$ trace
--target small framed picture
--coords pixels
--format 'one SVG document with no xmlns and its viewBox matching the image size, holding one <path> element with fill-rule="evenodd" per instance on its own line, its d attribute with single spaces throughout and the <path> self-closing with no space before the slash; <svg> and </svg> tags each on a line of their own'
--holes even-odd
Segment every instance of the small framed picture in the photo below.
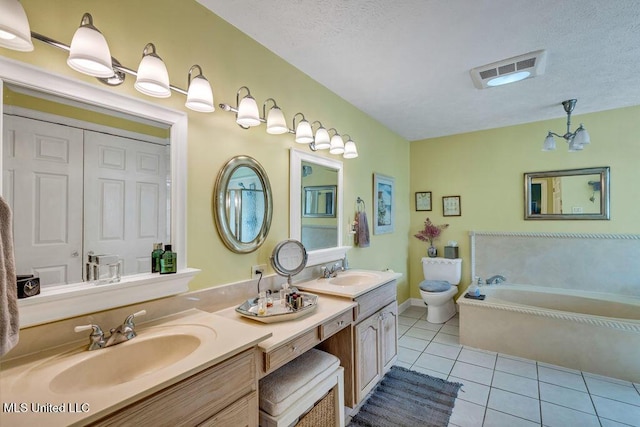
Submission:
<svg viewBox="0 0 640 427">
<path fill-rule="evenodd" d="M 431 211 L 432 209 L 431 199 L 432 193 L 430 192 L 415 192 L 415 207 L 416 211 Z"/>
<path fill-rule="evenodd" d="M 394 231 L 395 215 L 395 178 L 377 173 L 373 173 L 374 180 L 373 217 L 374 221 L 373 228 L 373 234 L 379 234 L 391 233 Z"/>
<path fill-rule="evenodd" d="M 443 216 L 461 216 L 461 196 L 445 196 L 442 198 L 443 206 Z"/>
</svg>

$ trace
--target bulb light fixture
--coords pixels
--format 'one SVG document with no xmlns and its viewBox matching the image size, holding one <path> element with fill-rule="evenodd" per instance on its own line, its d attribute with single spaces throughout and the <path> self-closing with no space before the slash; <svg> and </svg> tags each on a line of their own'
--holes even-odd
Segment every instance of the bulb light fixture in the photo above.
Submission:
<svg viewBox="0 0 640 427">
<path fill-rule="evenodd" d="M 0 0 L 0 47 L 2 47 L 18 51 L 28 52 L 34 49 L 31 39 L 31 35 L 30 26 L 24 8 L 18 0 Z"/>
<path fill-rule="evenodd" d="M 93 24 L 93 19 L 90 13 L 85 13 L 81 20 L 80 26 L 75 32 L 71 42 L 67 64 L 73 69 L 79 72 L 92 76 L 100 78 L 109 78 L 114 75 L 114 71 L 110 51 L 105 38 L 102 34 Z"/>
<path fill-rule="evenodd" d="M 311 125 L 312 129 L 316 123 L 319 125 L 316 131 L 314 139 L 314 146 L 312 149 L 313 151 L 318 150 L 324 150 L 330 148 L 330 137 L 328 131 L 324 127 L 320 121 L 314 121 Z"/>
<path fill-rule="evenodd" d="M 278 106 L 276 102 L 273 98 L 268 98 L 263 104 L 263 118 L 266 118 L 267 130 L 266 128 L 267 133 L 272 134 L 283 134 L 289 132 L 284 115 L 282 111 Z M 266 112 L 266 107 L 269 102 L 272 102 L 273 106 L 269 110 L 268 115 Z"/>
<path fill-rule="evenodd" d="M 203 74 L 200 66 L 196 64 L 191 67 L 188 74 L 188 91 L 185 106 L 192 110 L 200 112 L 212 112 L 215 110 L 213 98 L 213 93 L 210 84 Z M 192 73 L 198 70 L 198 74 L 192 78 Z"/>
<path fill-rule="evenodd" d="M 299 112 L 294 115 L 293 120 L 293 128 L 295 132 L 295 142 L 300 144 L 313 144 L 314 139 L 311 124 L 307 121 L 305 117 L 302 113 Z M 301 116 L 302 118 L 296 126 L 296 117 Z M 310 145 L 310 147 L 313 151 L 313 149 Z"/>
<path fill-rule="evenodd" d="M 577 99 L 570 99 L 562 102 L 563 107 L 567 115 L 567 125 L 565 134 L 562 135 L 549 131 L 544 141 L 543 147 L 542 151 L 552 151 L 556 149 L 556 145 L 554 136 L 565 139 L 568 144 L 568 151 L 571 152 L 579 151 L 583 150 L 586 145 L 590 144 L 590 137 L 587 131 L 581 123 L 574 133 L 570 131 L 571 123 L 571 115 L 577 102 Z"/>
<path fill-rule="evenodd" d="M 171 94 L 168 72 L 164 63 L 161 58 L 157 55 L 154 43 L 148 43 L 143 50 L 143 56 L 138 68 L 136 81 L 134 87 L 140 92 L 147 95 L 160 98 L 168 98 Z"/>
<path fill-rule="evenodd" d="M 255 99 L 251 95 L 250 91 L 247 86 L 243 86 L 238 89 L 236 96 L 236 103 L 237 107 L 236 118 L 236 123 L 245 129 L 251 127 L 260 125 L 261 121 L 259 115 L 258 107 Z M 242 89 L 245 89 L 247 93 L 241 100 L 239 99 Z"/>
<path fill-rule="evenodd" d="M 355 143 L 348 134 L 345 134 L 344 137 L 348 137 L 346 144 L 345 142 L 343 157 L 346 159 L 351 159 L 356 158 L 358 157 L 358 153 L 357 148 Z"/>
<path fill-rule="evenodd" d="M 342 138 L 335 128 L 331 128 L 328 132 L 331 133 L 332 130 L 334 133 L 330 140 L 330 145 L 329 150 L 330 154 L 343 154 L 345 150 L 344 142 Z"/>
</svg>

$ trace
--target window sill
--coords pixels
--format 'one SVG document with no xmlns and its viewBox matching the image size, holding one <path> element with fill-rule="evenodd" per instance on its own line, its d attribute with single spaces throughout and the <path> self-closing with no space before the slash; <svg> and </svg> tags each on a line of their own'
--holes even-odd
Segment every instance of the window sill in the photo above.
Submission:
<svg viewBox="0 0 640 427">
<path fill-rule="evenodd" d="M 94 312 L 179 294 L 188 291 L 188 284 L 200 269 L 186 268 L 175 274 L 162 275 L 156 274 L 141 274 L 124 277 L 119 283 L 100 285 L 93 285 L 88 282 L 44 288 L 38 296 L 18 300 L 20 323 L 21 328 L 28 327 Z"/>
</svg>

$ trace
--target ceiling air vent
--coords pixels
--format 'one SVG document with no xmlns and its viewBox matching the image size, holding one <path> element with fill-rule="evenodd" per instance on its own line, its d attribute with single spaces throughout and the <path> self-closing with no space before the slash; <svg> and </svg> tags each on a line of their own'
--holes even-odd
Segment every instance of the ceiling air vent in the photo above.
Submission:
<svg viewBox="0 0 640 427">
<path fill-rule="evenodd" d="M 544 74 L 546 63 L 546 50 L 539 50 L 482 66 L 474 68 L 470 71 L 471 77 L 476 88 L 482 89 L 514 82 Z"/>
</svg>

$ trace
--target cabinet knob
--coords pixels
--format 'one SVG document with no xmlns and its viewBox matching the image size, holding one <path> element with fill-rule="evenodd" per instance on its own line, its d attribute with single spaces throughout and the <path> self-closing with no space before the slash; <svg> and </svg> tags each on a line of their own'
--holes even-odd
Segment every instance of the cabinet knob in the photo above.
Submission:
<svg viewBox="0 0 640 427">
<path fill-rule="evenodd" d="M 293 346 L 292 348 L 292 352 L 294 352 L 294 353 L 298 351 L 298 347 L 297 346 Z"/>
<path fill-rule="evenodd" d="M 341 320 L 337 322 L 338 326 L 343 326 L 344 324 L 344 320 Z"/>
</svg>

